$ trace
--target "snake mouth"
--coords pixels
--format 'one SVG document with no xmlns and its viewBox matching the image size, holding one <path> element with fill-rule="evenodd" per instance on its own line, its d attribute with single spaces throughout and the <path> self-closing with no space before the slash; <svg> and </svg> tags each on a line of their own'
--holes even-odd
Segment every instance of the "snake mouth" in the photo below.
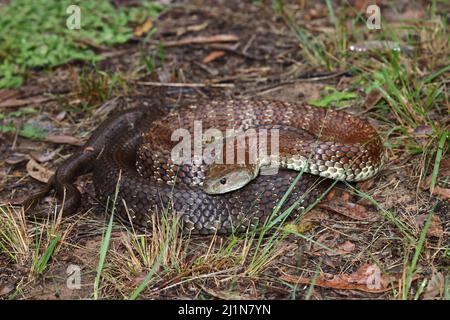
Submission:
<svg viewBox="0 0 450 320">
<path fill-rule="evenodd" d="M 238 166 L 218 165 L 214 165 L 206 172 L 206 177 L 203 183 L 203 191 L 208 194 L 212 195 L 217 194 L 221 194 L 231 192 L 240 189 L 245 186 L 254 179 L 257 175 L 254 170 L 253 166 Z"/>
</svg>

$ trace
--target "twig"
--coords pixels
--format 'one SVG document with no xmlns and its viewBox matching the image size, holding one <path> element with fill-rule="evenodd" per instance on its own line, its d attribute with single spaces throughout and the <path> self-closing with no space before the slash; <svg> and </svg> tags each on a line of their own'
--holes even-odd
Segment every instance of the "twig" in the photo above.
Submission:
<svg viewBox="0 0 450 320">
<path fill-rule="evenodd" d="M 53 100 L 53 97 L 31 97 L 33 98 L 19 99 L 12 98 L 7 100 L 0 103 L 0 108 L 17 107 L 19 107 L 31 104 L 37 104 L 48 101 Z"/>
<path fill-rule="evenodd" d="M 244 93 L 247 94 L 253 94 L 262 95 L 279 89 L 283 86 L 297 83 L 302 82 L 309 82 L 320 81 L 334 78 L 344 76 L 351 76 L 351 73 L 347 71 L 340 71 L 342 72 L 320 73 L 312 73 L 308 72 L 294 78 L 276 83 L 267 85 L 261 88 Z"/>
<path fill-rule="evenodd" d="M 179 87 L 200 88 L 208 87 L 225 88 L 234 88 L 234 84 L 227 84 L 223 83 L 219 84 L 215 84 L 211 83 L 212 84 L 200 83 L 171 83 L 151 82 L 143 82 L 139 81 L 134 83 L 141 85 L 147 86 L 166 87 Z"/>
</svg>

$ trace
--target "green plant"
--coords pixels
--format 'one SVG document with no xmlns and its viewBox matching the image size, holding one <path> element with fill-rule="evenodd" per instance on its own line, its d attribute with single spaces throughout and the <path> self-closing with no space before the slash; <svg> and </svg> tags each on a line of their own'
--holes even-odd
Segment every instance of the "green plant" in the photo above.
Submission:
<svg viewBox="0 0 450 320">
<path fill-rule="evenodd" d="M 91 44 L 95 45 L 109 46 L 126 42 L 133 36 L 132 28 L 128 25 L 132 22 L 140 23 L 149 16 L 156 16 L 163 8 L 157 4 L 145 2 L 140 8 L 115 8 L 108 0 L 90 1 L 52 0 L 12 0 L 9 4 L 0 8 L 0 71 L 0 88 L 18 87 L 22 84 L 24 75 L 27 69 L 46 67 L 52 67 L 66 63 L 73 60 L 96 61 L 102 58 L 91 49 Z M 80 29 L 69 30 L 66 26 L 66 19 L 70 16 L 66 12 L 67 7 L 73 4 L 78 5 L 80 9 Z"/>
</svg>

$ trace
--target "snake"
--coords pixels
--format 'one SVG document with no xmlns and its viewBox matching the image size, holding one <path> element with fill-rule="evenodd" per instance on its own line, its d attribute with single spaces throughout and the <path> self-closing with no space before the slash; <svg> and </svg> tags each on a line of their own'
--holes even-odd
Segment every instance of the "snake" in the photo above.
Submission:
<svg viewBox="0 0 450 320">
<path fill-rule="evenodd" d="M 63 162 L 43 189 L 23 203 L 29 207 L 54 188 L 58 197 L 63 199 L 64 213 L 75 213 L 80 206 L 81 194 L 74 184 L 78 176 L 91 172 L 96 196 L 100 202 L 113 206 L 120 219 L 146 228 L 154 223 L 155 216 L 167 214 L 179 217 L 183 230 L 195 234 L 227 234 L 255 229 L 272 221 L 281 213 L 288 212 L 291 218 L 297 216 L 320 199 L 331 183 L 329 178 L 347 181 L 361 181 L 377 174 L 383 165 L 383 148 L 381 139 L 374 127 L 365 119 L 337 110 L 313 107 L 303 102 L 294 103 L 269 100 L 228 100 L 201 101 L 167 111 L 157 106 L 143 106 L 116 113 L 99 126 L 81 149 Z M 173 149 L 180 144 L 180 134 L 174 140 L 174 132 L 180 129 L 187 141 L 199 141 L 203 147 L 204 137 L 196 137 L 199 122 L 204 133 L 211 129 L 221 132 L 238 128 L 244 131 L 252 129 L 278 130 L 280 139 L 279 159 L 276 163 L 277 171 L 271 174 L 260 174 L 265 162 L 258 159 L 256 166 L 246 158 L 243 164 L 208 164 L 201 157 L 182 163 L 173 160 Z M 195 148 L 189 143 L 185 152 Z"/>
</svg>

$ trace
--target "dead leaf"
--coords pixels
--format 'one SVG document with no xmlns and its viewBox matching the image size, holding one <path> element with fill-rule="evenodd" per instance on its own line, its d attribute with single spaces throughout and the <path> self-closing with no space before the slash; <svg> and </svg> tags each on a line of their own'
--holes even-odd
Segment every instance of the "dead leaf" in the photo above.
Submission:
<svg viewBox="0 0 450 320">
<path fill-rule="evenodd" d="M 434 131 L 433 128 L 427 125 L 419 125 L 421 126 L 417 126 L 412 132 L 415 136 L 422 136 L 433 135 Z"/>
<path fill-rule="evenodd" d="M 377 221 L 380 217 L 374 212 L 370 211 L 365 207 L 361 205 L 350 202 L 345 202 L 338 199 L 333 199 L 333 201 L 319 204 L 320 207 L 324 209 L 329 210 L 334 212 L 356 220 L 363 221 Z"/>
<path fill-rule="evenodd" d="M 316 3 L 313 8 L 310 9 L 307 14 L 304 15 L 304 19 L 308 21 L 316 19 L 321 18 L 327 15 L 326 7 L 322 4 L 320 3 Z"/>
<path fill-rule="evenodd" d="M 366 97 L 366 107 L 369 109 L 374 107 L 381 99 L 383 97 L 380 91 L 376 89 L 373 89 Z"/>
<path fill-rule="evenodd" d="M 367 0 L 356 0 L 354 3 L 354 8 L 351 8 L 353 9 L 349 11 L 354 11 L 354 14 L 359 13 L 365 13 L 367 9 L 368 6 L 372 4 L 377 4 L 379 7 L 381 3 L 381 1 Z"/>
<path fill-rule="evenodd" d="M 354 251 L 356 247 L 355 244 L 349 241 L 345 241 L 337 247 L 337 251 L 336 249 L 337 254 L 348 254 Z"/>
<path fill-rule="evenodd" d="M 220 42 L 235 42 L 239 40 L 239 39 L 236 35 L 230 34 L 218 34 L 220 35 L 207 36 L 203 36 L 189 37 L 182 39 L 174 41 L 169 41 L 164 43 L 164 47 L 179 46 L 193 44 L 200 44 Z"/>
<path fill-rule="evenodd" d="M 50 178 L 54 173 L 54 172 L 48 169 L 37 163 L 34 159 L 30 159 L 27 164 L 26 167 L 27 172 L 30 176 L 39 181 L 45 183 L 47 183 Z"/>
<path fill-rule="evenodd" d="M 313 254 L 317 254 L 324 253 L 329 256 L 335 256 L 339 255 L 348 254 L 355 250 L 355 244 L 349 241 L 346 241 L 342 243 L 338 244 L 339 235 L 336 233 L 327 233 L 322 235 L 315 241 L 318 243 L 313 246 Z M 328 250 L 320 245 L 323 245 L 333 250 L 333 251 Z"/>
<path fill-rule="evenodd" d="M 366 192 L 373 188 L 374 184 L 375 184 L 375 180 L 373 179 L 369 179 L 357 183 L 358 188 L 362 191 Z"/>
<path fill-rule="evenodd" d="M 8 294 L 14 290 L 14 287 L 10 285 L 7 285 L 1 288 L 0 289 L 0 297 Z"/>
<path fill-rule="evenodd" d="M 327 201 L 332 201 L 336 196 L 336 188 L 332 188 L 334 189 L 330 190 L 326 196 Z"/>
<path fill-rule="evenodd" d="M 382 293 L 390 290 L 390 283 L 398 282 L 398 281 L 401 276 L 388 278 L 384 275 L 376 264 L 366 264 L 361 266 L 358 270 L 351 274 L 335 275 L 330 278 L 328 278 L 322 275 L 319 275 L 315 282 L 315 286 L 344 290 L 356 290 L 373 293 Z M 309 284 L 312 282 L 312 278 L 302 277 L 303 276 L 283 275 L 281 279 L 290 283 L 303 284 Z"/>
<path fill-rule="evenodd" d="M 439 196 L 442 200 L 449 201 L 450 199 L 450 189 L 446 188 L 442 188 L 438 186 L 435 186 L 432 194 L 435 195 Z"/>
<path fill-rule="evenodd" d="M 448 159 L 442 159 L 439 165 L 438 179 L 440 178 L 444 178 L 444 179 L 449 176 L 450 176 L 450 159 L 446 158 Z M 437 185 L 436 185 L 432 191 L 432 194 L 441 197 L 442 200 L 448 201 L 450 198 L 450 189 L 446 188 L 443 188 Z M 420 185 L 423 190 L 427 190 L 430 189 L 432 179 L 433 175 L 431 173 L 426 179 L 422 181 L 421 185 Z"/>
<path fill-rule="evenodd" d="M 411 19 L 411 20 L 416 19 L 421 19 L 425 17 L 425 13 L 424 10 L 419 10 L 409 9 L 402 13 L 399 18 L 402 19 L 406 20 Z"/>
<path fill-rule="evenodd" d="M 225 51 L 220 51 L 216 50 L 207 55 L 202 61 L 203 64 L 208 64 L 208 63 L 213 61 L 225 55 Z"/>
<path fill-rule="evenodd" d="M 82 146 L 83 144 L 79 139 L 72 136 L 61 134 L 49 134 L 48 136 L 47 134 L 46 141 L 48 142 L 60 144 L 68 144 L 78 146 Z"/>
<path fill-rule="evenodd" d="M 435 272 L 429 281 L 426 290 L 423 295 L 423 299 L 428 300 L 434 299 L 442 296 L 444 291 L 444 287 L 445 279 L 444 275 L 440 272 L 436 273 Z"/>
<path fill-rule="evenodd" d="M 133 31 L 134 36 L 139 37 L 143 36 L 142 35 L 147 33 L 153 26 L 153 22 L 151 19 L 147 19 L 143 24 L 135 28 L 134 33 Z"/>
<path fill-rule="evenodd" d="M 60 121 L 64 120 L 65 116 L 66 118 L 67 113 L 66 111 L 62 111 L 58 113 L 55 117 L 56 120 Z"/>
<path fill-rule="evenodd" d="M 18 164 L 26 160 L 27 160 L 27 156 L 25 154 L 19 153 L 12 153 L 5 161 L 6 163 L 12 165 Z"/>
<path fill-rule="evenodd" d="M 57 153 L 56 149 L 55 151 L 49 152 L 30 152 L 30 156 L 38 162 L 41 163 L 47 162 L 53 159 Z"/>
</svg>

